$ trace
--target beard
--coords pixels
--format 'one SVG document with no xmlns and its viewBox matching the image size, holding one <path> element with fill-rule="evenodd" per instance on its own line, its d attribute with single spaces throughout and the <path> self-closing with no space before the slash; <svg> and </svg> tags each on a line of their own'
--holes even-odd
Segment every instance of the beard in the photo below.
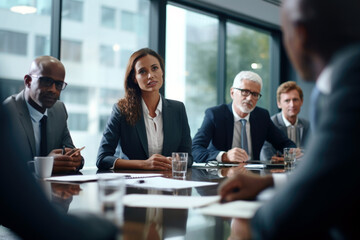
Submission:
<svg viewBox="0 0 360 240">
<path fill-rule="evenodd" d="M 242 104 L 236 104 L 236 106 L 241 112 L 249 114 L 247 113 L 249 113 L 253 111 L 255 107 L 251 101 L 244 100 L 240 103 Z"/>
</svg>

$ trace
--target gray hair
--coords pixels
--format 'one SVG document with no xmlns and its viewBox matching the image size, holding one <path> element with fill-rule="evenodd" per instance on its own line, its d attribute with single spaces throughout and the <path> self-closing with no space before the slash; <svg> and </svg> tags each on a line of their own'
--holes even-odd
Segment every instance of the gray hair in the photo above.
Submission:
<svg viewBox="0 0 360 240">
<path fill-rule="evenodd" d="M 242 71 L 236 75 L 234 79 L 232 87 L 239 87 L 239 86 L 244 79 L 252 81 L 257 83 L 260 84 L 260 91 L 262 88 L 262 79 L 257 73 L 250 71 Z"/>
</svg>

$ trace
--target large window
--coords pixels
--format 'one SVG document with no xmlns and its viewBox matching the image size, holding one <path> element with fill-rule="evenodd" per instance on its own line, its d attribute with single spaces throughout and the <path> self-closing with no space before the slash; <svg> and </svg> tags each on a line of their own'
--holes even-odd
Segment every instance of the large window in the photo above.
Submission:
<svg viewBox="0 0 360 240">
<path fill-rule="evenodd" d="M 269 109 L 271 96 L 269 88 L 270 84 L 270 60 L 269 56 L 270 46 L 270 34 L 262 32 L 233 23 L 229 22 L 227 23 L 226 62 L 226 90 L 225 94 L 227 103 L 231 101 L 230 93 L 230 88 L 237 73 L 244 70 L 258 73 L 261 77 L 263 81 L 262 96 L 257 105 Z"/>
<path fill-rule="evenodd" d="M 61 59 L 66 68 L 66 80 L 69 86 L 61 93 L 61 98 L 66 105 L 69 117 L 68 121 L 70 130 L 74 143 L 77 147 L 86 146 L 82 153 L 85 158 L 85 166 L 95 166 L 97 152 L 104 127 L 115 103 L 124 96 L 123 81 L 125 67 L 130 54 L 140 48 L 148 46 L 148 37 L 149 21 L 143 21 L 141 26 L 135 24 L 135 19 L 149 19 L 149 13 L 150 5 L 149 0 L 112 1 L 90 0 L 92 1 L 63 0 L 63 16 L 61 36 Z M 119 21 L 115 16 L 121 16 Z M 136 29 L 146 29 L 141 31 Z"/>
<path fill-rule="evenodd" d="M 116 10 L 112 8 L 103 6 L 101 8 L 101 24 L 103 27 L 114 28 L 115 28 L 115 18 Z"/>
<path fill-rule="evenodd" d="M 194 136 L 203 119 L 205 108 L 216 105 L 217 95 L 216 85 L 217 59 L 217 46 L 218 20 L 213 17 L 187 10 L 174 6 L 168 4 L 167 9 L 166 49 L 166 69 L 165 94 L 167 98 L 179 100 L 185 103 L 191 131 L 191 135 Z"/>
<path fill-rule="evenodd" d="M 51 8 L 52 1 L 42 0 L 32 1 L 33 5 L 29 5 L 28 9 L 20 8 L 16 8 L 17 4 L 25 2 L 18 0 L 6 1 L 0 1 L 0 85 L 3 98 L 10 95 L 17 93 L 24 87 L 23 78 L 28 71 L 31 61 L 37 56 L 50 54 L 50 25 L 51 21 L 49 13 Z M 30 8 L 31 13 L 25 14 Z"/>
<path fill-rule="evenodd" d="M 243 16 L 239 17 L 223 9 L 203 8 L 207 1 L 197 1 L 165 0 L 129 0 L 64 0 L 60 1 L 40 0 L 33 1 L 15 0 L 0 1 L 0 87 L 5 97 L 18 92 L 24 87 L 23 79 L 32 60 L 37 56 L 53 54 L 61 59 L 66 69 L 66 81 L 69 85 L 61 94 L 60 98 L 66 105 L 69 117 L 68 122 L 73 141 L 77 147 L 86 146 L 82 153 L 85 158 L 85 166 L 94 166 L 102 132 L 112 111 L 112 107 L 124 94 L 124 72 L 130 55 L 138 49 L 151 46 L 160 53 L 165 53 L 165 73 L 164 94 L 166 98 L 182 101 L 186 107 L 192 136 L 195 135 L 203 120 L 205 110 L 210 107 L 231 101 L 229 90 L 236 74 L 243 70 L 251 70 L 257 72 L 263 79 L 262 99 L 257 104 L 270 110 L 274 107 L 275 95 L 273 87 L 278 84 L 280 55 L 270 56 L 278 48 L 269 49 L 273 44 L 277 47 L 278 41 L 272 41 L 274 37 L 280 39 L 279 31 L 266 31 L 259 22 L 247 21 L 246 26 L 242 21 Z M 23 2 L 32 3 L 29 14 L 21 14 L 9 9 Z M 52 2 L 56 5 L 62 2 L 62 9 L 52 9 Z M 276 67 L 270 66 L 270 60 L 275 58 Z M 61 25 L 60 42 L 57 34 Z M 50 15 L 57 10 L 58 14 Z M 153 39 L 159 40 L 156 44 Z"/>
<path fill-rule="evenodd" d="M 12 31 L 0 30 L 0 52 L 2 53 L 6 53 L 18 55 L 22 55 L 27 56 L 27 52 L 28 34 L 24 33 L 21 33 Z"/>
</svg>

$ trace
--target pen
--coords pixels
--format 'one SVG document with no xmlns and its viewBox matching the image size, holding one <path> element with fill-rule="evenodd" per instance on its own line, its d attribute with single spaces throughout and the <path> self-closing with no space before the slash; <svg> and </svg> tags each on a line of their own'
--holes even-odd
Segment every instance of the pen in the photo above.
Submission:
<svg viewBox="0 0 360 240">
<path fill-rule="evenodd" d="M 78 153 L 86 147 L 84 145 L 83 147 L 75 150 L 70 156 L 71 157 L 72 157 L 77 153 Z"/>
<path fill-rule="evenodd" d="M 62 148 L 62 155 L 66 154 L 65 153 L 65 145 L 63 145 Z"/>
</svg>

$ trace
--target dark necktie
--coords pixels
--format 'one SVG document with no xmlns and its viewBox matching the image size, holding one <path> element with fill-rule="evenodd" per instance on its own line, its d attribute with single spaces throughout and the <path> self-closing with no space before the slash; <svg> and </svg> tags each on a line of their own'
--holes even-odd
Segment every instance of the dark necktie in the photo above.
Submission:
<svg viewBox="0 0 360 240">
<path fill-rule="evenodd" d="M 47 156 L 48 152 L 47 151 L 47 138 L 46 131 L 47 121 L 47 117 L 45 114 L 42 119 L 40 121 L 41 124 L 40 129 L 41 133 L 40 144 L 40 156 Z"/>
<path fill-rule="evenodd" d="M 249 154 L 248 149 L 247 135 L 246 128 L 246 124 L 247 120 L 245 119 L 240 119 L 241 125 L 242 123 L 241 134 L 241 148 L 246 151 L 247 154 Z"/>
</svg>

